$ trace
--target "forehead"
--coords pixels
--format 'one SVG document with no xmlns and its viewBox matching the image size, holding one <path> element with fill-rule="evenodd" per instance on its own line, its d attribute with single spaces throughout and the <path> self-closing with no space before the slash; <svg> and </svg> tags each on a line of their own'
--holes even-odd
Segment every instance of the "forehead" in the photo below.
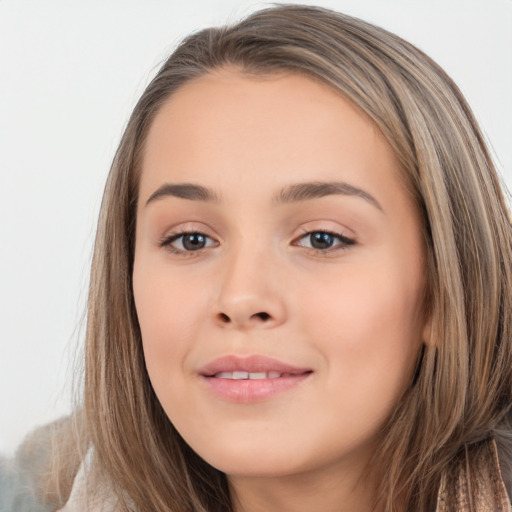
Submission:
<svg viewBox="0 0 512 512">
<path fill-rule="evenodd" d="M 390 179 L 399 182 L 402 178 L 399 165 L 391 148 L 380 131 L 367 115 L 348 101 L 338 92 L 317 80 L 299 74 L 285 74 L 266 76 L 251 76 L 232 69 L 221 69 L 207 74 L 186 84 L 173 94 L 162 107 L 154 119 L 147 138 L 142 161 L 141 197 L 148 197 L 156 187 L 167 181 L 197 181 L 213 188 L 236 185 L 247 190 L 249 186 L 255 192 L 264 185 L 280 187 L 293 181 L 338 180 L 341 174 L 355 185 L 366 182 L 372 173 L 373 187 L 377 189 Z"/>
<path fill-rule="evenodd" d="M 317 132 L 317 138 L 327 134 L 330 127 L 328 122 L 334 120 L 338 122 L 337 128 L 343 136 L 343 120 L 357 125 L 355 129 L 364 127 L 369 136 L 383 137 L 371 119 L 360 109 L 347 100 L 342 94 L 319 80 L 303 74 L 285 73 L 266 75 L 248 74 L 233 68 L 221 68 L 210 72 L 186 83 L 173 93 L 160 109 L 155 118 L 150 129 L 150 137 L 170 130 L 179 123 L 179 135 L 187 136 L 186 128 L 193 128 L 196 136 L 202 126 L 207 131 L 213 124 L 218 128 L 228 128 L 234 124 L 237 130 L 246 135 L 249 131 L 252 136 L 247 142 L 258 143 L 264 134 L 272 135 L 288 121 L 288 128 L 294 127 L 294 135 L 312 135 L 313 131 Z M 319 130 L 323 125 L 328 129 Z M 297 126 L 294 121 L 301 121 Z"/>
</svg>

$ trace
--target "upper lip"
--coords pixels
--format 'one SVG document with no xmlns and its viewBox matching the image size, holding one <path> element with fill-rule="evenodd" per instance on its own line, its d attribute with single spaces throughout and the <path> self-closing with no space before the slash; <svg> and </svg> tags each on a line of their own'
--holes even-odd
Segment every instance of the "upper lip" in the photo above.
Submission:
<svg viewBox="0 0 512 512">
<path fill-rule="evenodd" d="M 261 355 L 251 355 L 247 356 L 231 355 L 227 355 L 216 358 L 199 369 L 199 374 L 205 376 L 212 376 L 218 373 L 225 372 L 243 371 L 252 372 L 278 372 L 284 374 L 295 374 L 297 375 L 313 371 L 311 368 L 295 366 L 281 361 L 272 357 Z"/>
</svg>

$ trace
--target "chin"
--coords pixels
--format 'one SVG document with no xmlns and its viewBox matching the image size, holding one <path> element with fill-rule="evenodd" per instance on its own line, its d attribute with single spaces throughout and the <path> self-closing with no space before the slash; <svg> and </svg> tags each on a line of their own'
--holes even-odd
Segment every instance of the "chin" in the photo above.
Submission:
<svg viewBox="0 0 512 512">
<path fill-rule="evenodd" d="M 278 447 L 263 447 L 258 443 L 247 442 L 246 450 L 239 444 L 236 445 L 232 444 L 229 447 L 218 445 L 213 449 L 203 450 L 195 450 L 201 457 L 212 466 L 228 475 L 246 477 L 274 477 L 287 475 L 299 472 L 304 469 L 303 462 L 297 459 L 297 450 L 293 450 L 295 457 L 290 453 L 278 449 Z"/>
</svg>

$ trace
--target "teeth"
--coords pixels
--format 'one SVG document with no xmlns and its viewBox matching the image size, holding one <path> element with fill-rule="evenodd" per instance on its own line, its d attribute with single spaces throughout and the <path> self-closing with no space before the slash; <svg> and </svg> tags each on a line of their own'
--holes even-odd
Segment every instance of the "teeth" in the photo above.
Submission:
<svg viewBox="0 0 512 512">
<path fill-rule="evenodd" d="M 233 376 L 232 372 L 221 372 L 216 374 L 215 373 L 214 377 L 219 378 L 223 378 L 232 379 L 233 377 Z"/>
<path fill-rule="evenodd" d="M 232 372 L 220 372 L 214 375 L 214 377 L 235 380 L 252 380 L 273 379 L 281 377 L 281 373 L 276 371 L 264 372 L 257 372 L 237 371 Z"/>
<path fill-rule="evenodd" d="M 267 377 L 267 376 L 266 372 L 250 372 L 249 375 L 249 379 L 253 379 L 255 380 L 262 379 L 266 379 Z"/>
</svg>

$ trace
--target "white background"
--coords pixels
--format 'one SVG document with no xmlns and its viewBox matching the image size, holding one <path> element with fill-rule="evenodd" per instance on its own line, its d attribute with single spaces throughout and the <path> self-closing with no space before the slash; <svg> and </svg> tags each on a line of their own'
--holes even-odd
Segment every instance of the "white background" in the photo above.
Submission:
<svg viewBox="0 0 512 512">
<path fill-rule="evenodd" d="M 235 20 L 268 3 L 227 0 L 0 0 L 0 453 L 10 454 L 29 430 L 71 410 L 72 361 L 83 339 L 82 325 L 93 236 L 103 186 L 113 154 L 130 111 L 163 59 L 183 36 L 196 29 Z M 316 2 L 378 24 L 413 42 L 440 63 L 457 82 L 471 104 L 493 148 L 500 172 L 512 187 L 512 0 L 337 0 Z"/>
</svg>

